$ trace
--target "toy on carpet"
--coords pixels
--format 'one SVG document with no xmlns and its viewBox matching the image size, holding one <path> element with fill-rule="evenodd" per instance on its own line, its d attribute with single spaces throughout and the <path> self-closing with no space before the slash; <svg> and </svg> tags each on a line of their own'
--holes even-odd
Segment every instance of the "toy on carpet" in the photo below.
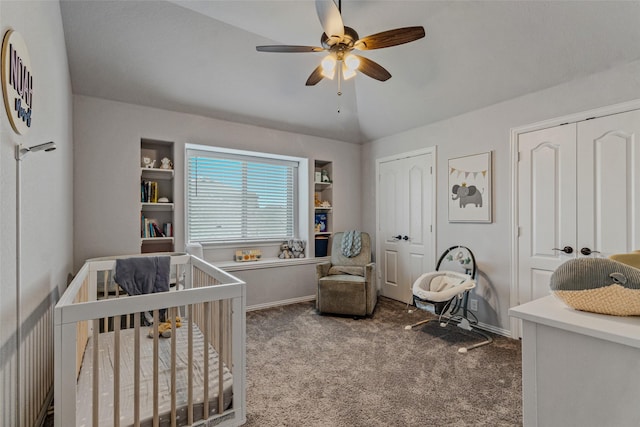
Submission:
<svg viewBox="0 0 640 427">
<path fill-rule="evenodd" d="M 633 316 L 640 315 L 640 269 L 624 263 L 605 258 L 577 258 L 568 261 L 559 266 L 550 278 L 550 284 L 551 292 L 571 307 L 578 310 L 618 316 Z M 640 258 L 640 252 L 636 255 Z"/>
<path fill-rule="evenodd" d="M 160 337 L 166 338 L 170 338 L 172 334 L 172 326 L 171 321 L 166 321 L 158 324 L 158 333 Z M 148 337 L 153 339 L 154 335 L 154 330 L 153 326 L 149 328 Z M 176 316 L 176 328 L 181 327 L 181 318 Z"/>
</svg>

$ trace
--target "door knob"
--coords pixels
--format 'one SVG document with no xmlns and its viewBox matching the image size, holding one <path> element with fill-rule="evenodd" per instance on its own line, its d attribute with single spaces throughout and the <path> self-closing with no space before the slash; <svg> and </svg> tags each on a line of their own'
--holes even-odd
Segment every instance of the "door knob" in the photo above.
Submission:
<svg viewBox="0 0 640 427">
<path fill-rule="evenodd" d="M 571 246 L 566 246 L 561 249 L 559 248 L 554 248 L 551 250 L 558 250 L 563 252 L 567 254 L 569 254 L 573 253 L 574 250 L 573 249 Z M 584 248 L 583 249 L 584 251 Z"/>
<path fill-rule="evenodd" d="M 402 237 L 402 239 L 406 241 L 409 240 L 409 237 L 405 235 L 405 236 Z"/>
<path fill-rule="evenodd" d="M 589 248 L 587 247 L 583 247 L 580 251 L 581 254 L 586 256 L 590 255 L 594 253 L 601 253 L 598 251 L 593 251 Z"/>
<path fill-rule="evenodd" d="M 402 239 L 402 235 L 398 235 L 396 236 L 392 236 L 392 238 L 396 240 L 400 240 Z"/>
</svg>

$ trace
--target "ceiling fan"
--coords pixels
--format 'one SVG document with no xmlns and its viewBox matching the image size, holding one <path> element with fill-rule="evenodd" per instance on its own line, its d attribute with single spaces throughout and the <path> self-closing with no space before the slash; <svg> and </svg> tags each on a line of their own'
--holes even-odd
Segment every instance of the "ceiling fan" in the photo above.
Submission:
<svg viewBox="0 0 640 427">
<path fill-rule="evenodd" d="M 338 73 L 338 78 L 348 79 L 355 76 L 357 70 L 374 79 L 381 81 L 387 81 L 392 75 L 383 67 L 377 63 L 365 57 L 352 53 L 353 50 L 368 50 L 384 48 L 408 43 L 424 37 L 426 32 L 422 26 L 405 27 L 390 30 L 360 38 L 353 28 L 344 26 L 341 15 L 341 1 L 336 5 L 333 0 L 316 0 L 316 10 L 324 32 L 321 37 L 321 47 L 288 45 L 275 45 L 257 46 L 256 50 L 262 52 L 296 53 L 311 52 L 328 52 L 328 54 L 310 75 L 306 82 L 307 86 L 315 85 L 324 78 L 334 79 L 337 66 L 341 68 Z"/>
</svg>

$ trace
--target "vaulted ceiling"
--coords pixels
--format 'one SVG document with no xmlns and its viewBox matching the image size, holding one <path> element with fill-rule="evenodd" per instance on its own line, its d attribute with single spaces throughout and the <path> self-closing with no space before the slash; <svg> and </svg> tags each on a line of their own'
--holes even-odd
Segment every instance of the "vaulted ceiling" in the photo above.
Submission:
<svg viewBox="0 0 640 427">
<path fill-rule="evenodd" d="M 340 97 L 336 80 L 325 80 L 309 88 L 304 82 L 323 57 L 322 53 L 257 53 L 255 46 L 268 44 L 319 45 L 322 32 L 313 0 L 209 1 L 127 1 L 75 0 L 60 2 L 73 90 L 80 94 L 357 143 L 366 142 L 460 114 L 640 59 L 640 1 L 384 1 L 344 0 L 341 5 L 343 21 L 363 36 L 394 28 L 421 25 L 426 28 L 426 37 L 408 44 L 361 53 L 385 67 L 393 77 L 382 83 L 361 74 L 343 84 Z"/>
</svg>

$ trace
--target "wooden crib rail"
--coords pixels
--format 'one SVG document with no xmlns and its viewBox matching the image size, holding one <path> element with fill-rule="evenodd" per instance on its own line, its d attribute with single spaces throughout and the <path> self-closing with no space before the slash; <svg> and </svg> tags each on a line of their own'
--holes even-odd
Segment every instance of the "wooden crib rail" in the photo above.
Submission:
<svg viewBox="0 0 640 427">
<path fill-rule="evenodd" d="M 218 381 L 216 408 L 225 408 L 224 370 L 231 372 L 232 392 L 231 407 L 221 415 L 226 416 L 220 425 L 237 425 L 246 418 L 245 399 L 245 334 L 246 292 L 244 282 L 207 263 L 188 255 L 178 255 L 171 258 L 180 275 L 185 275 L 184 288 L 162 293 L 131 296 L 118 292 L 103 299 L 96 298 L 100 274 L 106 294 L 106 283 L 115 266 L 115 259 L 101 259 L 84 265 L 56 306 L 55 313 L 55 364 L 56 368 L 55 397 L 56 404 L 55 419 L 56 425 L 76 425 L 76 381 L 84 360 L 91 359 L 92 392 L 87 403 L 92 409 L 92 417 L 86 421 L 97 427 L 101 405 L 111 405 L 113 409 L 113 425 L 118 427 L 122 409 L 120 391 L 122 339 L 123 329 L 134 329 L 133 357 L 133 415 L 133 425 L 141 425 L 140 406 L 140 337 L 150 329 L 142 325 L 141 312 L 153 313 L 154 322 L 151 328 L 153 339 L 153 425 L 159 425 L 158 377 L 159 343 L 168 339 L 170 343 L 170 387 L 171 425 L 176 425 L 177 409 L 177 371 L 187 372 L 188 386 L 187 420 L 189 424 L 209 419 L 209 381 Z M 99 359 L 102 331 L 111 331 L 113 372 L 113 391 L 107 403 L 100 389 L 102 378 L 99 369 Z M 159 310 L 167 310 L 172 331 L 176 331 L 178 317 L 188 335 L 187 362 L 177 358 L 178 351 L 176 333 L 169 338 L 159 338 Z M 193 390 L 194 354 L 193 342 L 195 329 L 202 338 L 204 355 L 202 374 L 204 378 L 203 396 L 195 395 Z M 218 353 L 217 366 L 209 366 L 209 344 Z M 93 349 L 92 354 L 84 354 L 90 342 Z M 68 376 L 72 367 L 74 376 Z"/>
</svg>

